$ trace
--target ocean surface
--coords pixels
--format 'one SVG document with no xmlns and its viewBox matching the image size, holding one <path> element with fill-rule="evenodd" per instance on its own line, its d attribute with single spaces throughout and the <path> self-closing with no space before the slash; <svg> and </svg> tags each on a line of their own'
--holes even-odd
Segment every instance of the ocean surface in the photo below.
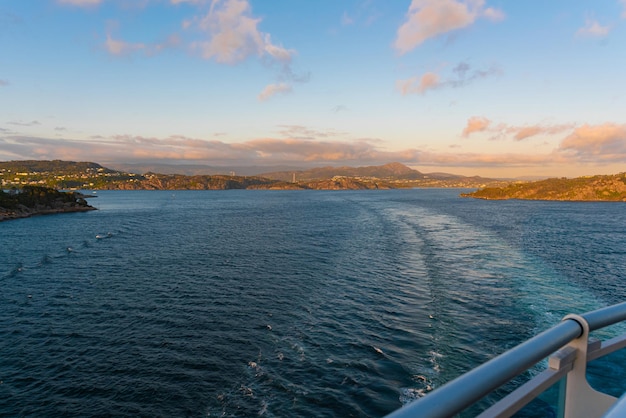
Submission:
<svg viewBox="0 0 626 418">
<path fill-rule="evenodd" d="M 0 223 L 0 416 L 108 416 L 193 417 L 222 416 L 309 417 L 382 416 L 556 323 L 567 313 L 581 313 L 625 300 L 626 290 L 626 204 L 620 203 L 489 201 L 458 198 L 459 190 L 419 189 L 376 191 L 99 191 L 91 202 L 99 211 L 43 216 Z M 617 364 L 595 362 L 590 378 L 618 397 L 626 388 L 624 355 L 617 353 Z M 551 416 L 554 412 L 548 395 L 529 406 L 520 416 Z M 624 331 L 619 325 L 601 336 Z"/>
</svg>

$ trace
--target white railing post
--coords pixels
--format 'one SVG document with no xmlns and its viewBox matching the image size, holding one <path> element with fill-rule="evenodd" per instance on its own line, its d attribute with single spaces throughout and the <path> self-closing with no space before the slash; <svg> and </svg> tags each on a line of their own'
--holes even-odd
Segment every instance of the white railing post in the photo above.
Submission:
<svg viewBox="0 0 626 418">
<path fill-rule="evenodd" d="M 568 373 L 566 382 L 564 418 L 579 418 L 600 417 L 616 402 L 616 398 L 594 390 L 589 384 L 586 378 L 587 355 L 589 340 L 589 324 L 582 316 L 569 314 L 562 319 L 565 320 L 573 320 L 579 323 L 583 331 L 581 336 L 571 341 L 567 346 L 576 350 L 576 357 L 574 361 L 573 369 Z"/>
</svg>

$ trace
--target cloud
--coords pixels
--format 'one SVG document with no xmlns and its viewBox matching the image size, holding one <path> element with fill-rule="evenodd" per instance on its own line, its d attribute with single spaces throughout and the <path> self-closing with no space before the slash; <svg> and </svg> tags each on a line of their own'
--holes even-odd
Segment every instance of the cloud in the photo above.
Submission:
<svg viewBox="0 0 626 418">
<path fill-rule="evenodd" d="M 560 150 L 572 153 L 579 159 L 583 161 L 603 161 L 626 162 L 626 124 L 605 123 L 598 125 L 584 125 L 577 128 L 561 142 L 559 148 Z"/>
<path fill-rule="evenodd" d="M 106 138 L 98 136 L 85 140 L 23 136 L 12 134 L 6 130 L 0 130 L 0 160 L 23 159 L 56 159 L 80 161 L 112 162 L 191 163 L 214 165 L 224 165 L 228 164 L 245 166 L 291 164 L 303 167 L 323 164 L 340 165 L 363 165 L 380 164 L 396 161 L 411 165 L 476 169 L 499 168 L 503 169 L 536 167 L 544 169 L 550 167 L 555 168 L 584 163 L 626 163 L 626 125 L 607 123 L 600 125 L 585 125 L 578 128 L 564 138 L 559 146 L 552 152 L 541 154 L 499 154 L 463 152 L 432 152 L 411 148 L 393 151 L 382 149 L 384 142 L 378 139 L 366 138 L 351 140 L 336 138 L 345 138 L 345 134 L 332 131 L 321 131 L 297 125 L 286 125 L 280 134 L 285 137 L 268 137 L 233 143 L 216 140 L 206 140 L 176 135 L 164 138 L 121 135 Z M 481 124 L 476 123 L 473 128 L 480 130 Z"/>
<path fill-rule="evenodd" d="M 575 126 L 572 124 L 554 124 L 550 125 L 542 124 L 518 126 L 502 123 L 495 125 L 487 118 L 478 116 L 473 116 L 468 119 L 466 127 L 462 131 L 461 136 L 468 138 L 472 133 L 483 132 L 488 132 L 492 135 L 490 139 L 500 139 L 508 136 L 517 141 L 521 141 L 539 135 L 553 135 L 572 130 Z"/>
<path fill-rule="evenodd" d="M 246 60 L 251 57 L 258 57 L 265 65 L 278 67 L 277 82 L 266 86 L 258 96 L 259 101 L 264 101 L 279 93 L 287 93 L 293 90 L 290 83 L 295 82 L 301 83 L 309 81 L 310 73 L 296 74 L 292 69 L 292 61 L 297 52 L 292 49 L 288 49 L 274 42 L 270 34 L 260 31 L 258 26 L 262 19 L 252 16 L 252 9 L 248 0 L 212 0 L 209 9 L 206 13 L 183 22 L 182 28 L 189 33 L 197 32 L 201 34 L 200 38 L 190 43 L 191 49 L 199 54 L 202 58 L 213 60 L 218 63 L 234 65 Z M 209 2 L 187 0 L 186 2 L 201 5 Z M 178 3 L 183 0 L 171 0 Z"/>
<path fill-rule="evenodd" d="M 457 88 L 465 86 L 477 80 L 485 78 L 494 75 L 499 75 L 501 72 L 497 67 L 493 66 L 485 70 L 471 70 L 471 66 L 467 63 L 461 62 L 454 67 L 451 74 L 444 80 L 441 79 L 441 76 L 433 72 L 427 72 L 420 77 L 416 76 L 405 80 L 398 80 L 395 87 L 400 91 L 402 95 L 415 94 L 423 94 L 427 91 L 448 87 Z"/>
<path fill-rule="evenodd" d="M 472 25 L 478 18 L 484 18 L 493 21 L 498 21 L 504 19 L 504 13 L 497 9 L 485 8 L 485 0 L 413 0 L 406 15 L 406 20 L 398 29 L 394 47 L 401 55 L 406 53 L 420 45 L 426 40 L 454 30 L 460 29 Z"/>
<path fill-rule="evenodd" d="M 341 25 L 343 26 L 347 26 L 351 25 L 355 23 L 355 19 L 352 17 L 348 15 L 348 13 L 344 11 L 341 18 Z"/>
<path fill-rule="evenodd" d="M 199 51 L 202 57 L 206 59 L 213 59 L 220 63 L 234 64 L 242 61 L 253 55 L 260 57 L 266 56 L 284 63 L 289 63 L 296 51 L 286 49 L 272 42 L 271 35 L 260 31 L 257 27 L 261 20 L 252 16 L 250 3 L 246 0 L 213 0 L 210 9 L 207 14 L 202 17 L 197 17 L 189 21 L 184 25 L 188 29 L 194 28 L 209 36 L 208 39 L 194 42 L 192 48 Z"/>
<path fill-rule="evenodd" d="M 16 159 L 59 159 L 126 162 L 153 161 L 201 162 L 208 164 L 222 164 L 227 161 L 243 165 L 298 163 L 366 162 L 413 161 L 420 153 L 415 150 L 407 150 L 392 152 L 380 150 L 375 140 L 362 139 L 349 141 L 312 140 L 293 138 L 262 138 L 236 143 L 229 143 L 216 140 L 206 140 L 177 136 L 159 138 L 125 135 L 87 140 L 58 139 L 11 135 L 0 137 L 0 157 Z"/>
<path fill-rule="evenodd" d="M 146 44 L 140 43 L 131 43 L 120 40 L 113 39 L 110 34 L 107 34 L 107 39 L 104 44 L 106 49 L 110 54 L 115 55 L 127 55 L 137 51 L 147 50 Z"/>
<path fill-rule="evenodd" d="M 590 37 L 599 38 L 606 37 L 609 33 L 612 27 L 608 26 L 602 26 L 598 21 L 591 19 L 587 19 L 584 26 L 577 31 L 576 34 L 577 37 Z"/>
<path fill-rule="evenodd" d="M 400 80 L 396 82 L 396 86 L 403 96 L 416 93 L 423 94 L 425 91 L 438 88 L 442 86 L 439 76 L 435 73 L 429 72 L 419 77 L 414 77 L 404 80 Z"/>
<path fill-rule="evenodd" d="M 17 121 L 13 121 L 7 122 L 8 124 L 13 125 L 25 127 L 40 125 L 39 121 L 34 120 L 29 122 Z"/>
<path fill-rule="evenodd" d="M 489 119 L 482 117 L 476 116 L 469 118 L 467 124 L 462 133 L 462 137 L 469 137 L 470 134 L 477 132 L 482 132 L 486 130 L 489 126 L 491 122 Z"/>
<path fill-rule="evenodd" d="M 9 84 L 8 80 L 0 79 L 0 87 L 9 85 L 10 83 Z"/>
<path fill-rule="evenodd" d="M 121 56 L 140 53 L 146 56 L 152 56 L 168 48 L 184 46 L 202 58 L 222 64 L 236 65 L 252 57 L 257 57 L 264 65 L 277 69 L 276 82 L 266 86 L 258 96 L 259 100 L 264 101 L 278 93 L 286 93 L 292 90 L 291 83 L 300 83 L 309 82 L 310 73 L 296 74 L 292 68 L 292 61 L 296 54 L 295 50 L 286 48 L 273 41 L 271 35 L 260 30 L 258 26 L 262 19 L 253 16 L 249 0 L 168 0 L 171 5 L 187 5 L 193 10 L 197 9 L 197 14 L 181 22 L 182 34 L 172 33 L 162 42 L 131 42 L 112 35 L 118 24 L 110 21 L 103 47 L 110 55 Z"/>
<path fill-rule="evenodd" d="M 318 130 L 309 128 L 305 126 L 299 125 L 278 125 L 279 129 L 278 134 L 284 137 L 301 140 L 314 140 L 322 138 L 329 138 L 342 136 L 346 136 L 346 133 L 332 130 Z"/>
<path fill-rule="evenodd" d="M 82 7 L 86 7 L 99 5 L 102 1 L 103 0 L 56 0 L 61 4 L 65 4 Z"/>
<path fill-rule="evenodd" d="M 623 10 L 621 14 L 621 18 L 624 19 L 626 19 L 626 0 L 620 0 L 618 1 L 622 4 Z"/>
<path fill-rule="evenodd" d="M 262 92 L 258 96 L 259 101 L 265 101 L 277 94 L 284 94 L 292 92 L 292 88 L 289 84 L 283 83 L 279 83 L 277 84 L 271 84 L 265 87 Z"/>
</svg>

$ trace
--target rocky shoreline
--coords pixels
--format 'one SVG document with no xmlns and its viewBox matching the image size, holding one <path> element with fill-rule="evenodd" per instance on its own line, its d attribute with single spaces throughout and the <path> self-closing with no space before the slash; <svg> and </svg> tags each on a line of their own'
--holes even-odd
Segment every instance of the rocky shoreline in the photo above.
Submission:
<svg viewBox="0 0 626 418">
<path fill-rule="evenodd" d="M 96 210 L 96 208 L 89 205 L 85 200 L 82 195 L 75 193 L 60 192 L 54 189 L 34 186 L 29 186 L 22 189 L 8 193 L 0 190 L 0 221 L 26 218 L 34 216 L 64 213 L 82 212 Z"/>
</svg>

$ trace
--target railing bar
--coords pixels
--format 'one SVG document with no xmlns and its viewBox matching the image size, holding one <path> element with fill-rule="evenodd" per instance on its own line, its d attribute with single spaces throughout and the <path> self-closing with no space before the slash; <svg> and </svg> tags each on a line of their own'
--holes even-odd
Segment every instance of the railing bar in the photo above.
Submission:
<svg viewBox="0 0 626 418">
<path fill-rule="evenodd" d="M 452 416 L 460 412 L 521 373 L 534 365 L 582 334 L 581 324 L 573 320 L 565 320 L 560 323 L 470 371 L 430 393 L 426 396 L 391 413 L 388 417 L 393 418 L 407 417 L 440 418 Z"/>
<path fill-rule="evenodd" d="M 619 304 L 603 308 L 583 314 L 582 316 L 588 323 L 590 331 L 592 331 L 603 328 L 610 325 L 626 320 L 626 302 L 624 302 Z"/>
<path fill-rule="evenodd" d="M 567 373 L 573 369 L 573 363 L 569 363 L 560 370 L 547 369 L 502 399 L 477 416 L 477 418 L 502 417 L 510 417 L 525 406 L 539 395 L 563 378 Z"/>
<path fill-rule="evenodd" d="M 600 349 L 593 351 L 588 353 L 587 362 L 589 362 L 605 356 L 626 347 L 626 334 L 625 334 L 602 342 Z"/>
</svg>

